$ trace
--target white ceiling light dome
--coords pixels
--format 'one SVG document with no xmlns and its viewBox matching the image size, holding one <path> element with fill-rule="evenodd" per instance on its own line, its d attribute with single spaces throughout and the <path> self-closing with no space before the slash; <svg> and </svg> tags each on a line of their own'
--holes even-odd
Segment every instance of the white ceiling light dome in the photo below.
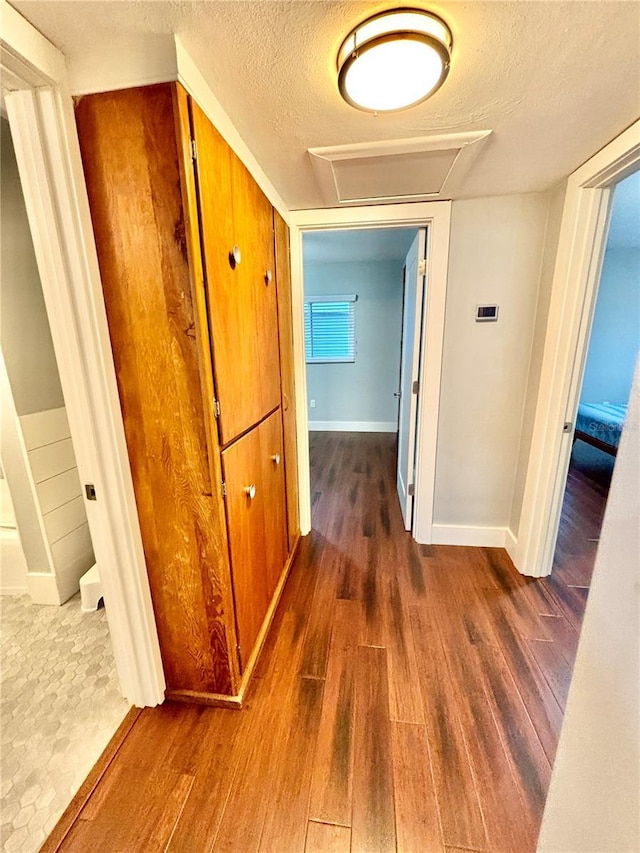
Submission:
<svg viewBox="0 0 640 853">
<path fill-rule="evenodd" d="M 352 106 L 368 112 L 390 112 L 406 109 L 423 101 L 440 88 L 449 71 L 453 36 L 447 25 L 437 16 L 427 11 L 415 9 L 396 9 L 374 15 L 354 28 L 343 42 L 338 54 L 338 84 L 341 95 Z"/>
</svg>

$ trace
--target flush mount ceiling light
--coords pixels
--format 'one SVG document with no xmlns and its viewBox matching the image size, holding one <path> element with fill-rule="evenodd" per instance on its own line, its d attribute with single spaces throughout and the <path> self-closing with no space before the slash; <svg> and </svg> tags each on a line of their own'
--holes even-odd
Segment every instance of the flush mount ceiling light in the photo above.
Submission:
<svg viewBox="0 0 640 853">
<path fill-rule="evenodd" d="M 371 112 L 389 112 L 405 109 L 424 101 L 442 85 L 449 71 L 452 40 L 451 31 L 440 18 L 424 10 L 412 9 L 396 9 L 374 15 L 353 29 L 344 41 L 338 53 L 338 83 L 341 95 L 352 107 Z"/>
</svg>

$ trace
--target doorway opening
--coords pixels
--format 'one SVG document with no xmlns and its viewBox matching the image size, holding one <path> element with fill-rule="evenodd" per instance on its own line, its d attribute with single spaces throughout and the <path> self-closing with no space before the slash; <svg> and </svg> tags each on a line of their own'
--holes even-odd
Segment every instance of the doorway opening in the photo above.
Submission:
<svg viewBox="0 0 640 853">
<path fill-rule="evenodd" d="M 312 446 L 327 447 L 316 433 L 350 434 L 354 443 L 362 433 L 384 434 L 388 444 L 391 435 L 396 448 L 396 483 L 405 529 L 412 530 L 415 480 L 418 399 L 426 259 L 427 228 L 372 229 L 317 231 L 303 235 L 305 354 L 309 424 Z"/>
<path fill-rule="evenodd" d="M 392 232 L 404 232 L 402 249 L 395 252 L 406 261 L 412 242 L 419 231 L 428 233 L 428 254 L 418 259 L 423 267 L 419 272 L 427 283 L 423 288 L 421 299 L 422 308 L 418 355 L 419 392 L 415 396 L 415 453 L 411 518 L 411 534 L 418 543 L 429 544 L 432 537 L 436 454 L 451 212 L 451 202 L 429 202 L 398 205 L 357 207 L 334 210 L 301 210 L 291 214 L 292 307 L 294 323 L 294 340 L 300 495 L 300 525 L 303 536 L 311 530 L 311 484 L 309 458 L 309 423 L 323 425 L 318 416 L 318 398 L 307 392 L 307 369 L 318 365 L 307 365 L 307 343 L 305 335 L 305 239 L 318 235 L 321 242 L 342 234 L 375 231 L 389 242 L 397 239 Z M 391 359 L 392 370 L 388 374 L 388 396 L 384 402 L 387 407 L 366 415 L 369 429 L 386 429 L 379 435 L 396 436 L 400 411 L 400 357 L 403 304 L 400 298 L 403 289 L 401 277 L 396 289 L 395 309 L 397 321 L 393 326 L 396 359 Z M 351 286 L 342 293 L 332 292 L 329 296 L 346 296 L 341 309 L 347 319 L 353 305 L 354 329 L 357 323 L 358 292 Z M 349 425 L 343 410 L 331 414 L 332 420 L 342 422 L 341 430 Z M 375 371 L 369 371 L 369 384 L 377 385 Z M 313 307 L 306 306 L 307 326 Z M 348 253 L 349 236 L 341 237 Z M 411 485 L 408 472 L 403 483 Z M 317 400 L 312 410 L 310 400 Z M 405 265 L 396 259 L 396 266 Z"/>
<path fill-rule="evenodd" d="M 85 583 L 83 600 L 80 595 L 80 579 L 94 567 L 95 558 L 58 367 L 9 124 L 3 116 L 0 131 L 1 156 L 2 244 L 0 287 L 0 380 L 2 420 L 0 451 L 1 524 L 0 529 L 0 617 L 3 629 L 0 662 L 3 814 L 2 847 L 36 851 L 71 800 L 127 712 L 129 704 L 121 695 L 105 611 L 97 609 L 101 596 L 99 585 Z"/>
<path fill-rule="evenodd" d="M 635 366 L 640 352 L 640 170 L 619 182 L 613 189 L 613 198 L 589 337 L 585 352 L 575 421 L 572 446 L 550 581 L 569 617 L 579 628 L 590 584 L 603 517 L 621 435 L 623 430 Z"/>
</svg>

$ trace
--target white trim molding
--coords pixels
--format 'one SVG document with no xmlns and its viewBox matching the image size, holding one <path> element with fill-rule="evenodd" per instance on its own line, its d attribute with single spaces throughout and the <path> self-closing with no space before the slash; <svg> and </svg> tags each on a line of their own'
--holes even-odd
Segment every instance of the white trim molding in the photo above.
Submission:
<svg viewBox="0 0 640 853">
<path fill-rule="evenodd" d="M 24 79 L 22 88 L 5 94 L 5 99 L 27 210 L 81 482 L 94 483 L 98 500 L 85 502 L 91 536 L 103 584 L 114 655 L 123 695 L 136 706 L 154 705 L 164 701 L 164 678 L 129 464 L 93 234 L 72 105 L 63 76 L 52 82 L 43 70 L 41 88 L 33 88 L 33 79 Z M 23 58 L 30 68 L 39 68 L 40 42 L 34 35 L 39 50 Z M 3 24 L 8 5 L 2 0 Z M 3 65 L 6 45 L 2 43 Z"/>
<path fill-rule="evenodd" d="M 435 472 L 440 393 L 451 212 L 451 201 L 436 201 L 343 208 L 294 211 L 290 214 L 292 297 L 298 442 L 300 513 L 301 532 L 304 536 L 311 528 L 310 477 L 308 434 L 309 429 L 304 334 L 303 233 L 311 231 L 362 229 L 392 227 L 428 227 L 427 284 L 423 329 L 416 459 L 416 486 L 413 535 L 417 542 L 427 544 L 432 542 Z"/>
<path fill-rule="evenodd" d="M 0 589 L 0 595 L 16 596 L 29 593 L 29 588 L 26 586 L 2 586 Z"/>
<path fill-rule="evenodd" d="M 287 224 L 289 223 L 289 210 L 278 192 L 234 126 L 231 120 L 183 45 L 179 36 L 174 36 L 177 71 L 176 79 L 197 102 L 225 140 L 247 168 L 271 203 L 280 214 Z"/>
<path fill-rule="evenodd" d="M 611 187 L 640 168 L 640 121 L 637 121 L 571 175 L 568 182 L 553 279 L 539 391 L 517 541 L 513 557 L 517 569 L 523 574 L 539 577 L 551 573 L 572 444 L 572 429 L 565 433 L 563 425 L 575 423 L 605 244 L 610 205 Z"/>
<path fill-rule="evenodd" d="M 505 549 L 514 563 L 515 566 L 515 560 L 517 552 L 517 547 L 518 541 L 512 530 L 509 528 L 505 528 L 505 541 L 504 545 Z"/>
<path fill-rule="evenodd" d="M 391 422 L 355 421 L 309 421 L 309 431 L 340 431 L 345 432 L 396 433 L 398 429 L 397 421 Z"/>
<path fill-rule="evenodd" d="M 2 23 L 2 31 L 0 37 L 2 84 L 3 92 L 23 89 L 27 86 L 54 85 L 66 77 L 65 59 L 62 53 L 52 44 L 5 0 L 0 1 L 0 16 Z"/>
<path fill-rule="evenodd" d="M 445 545 L 504 548 L 509 534 L 508 527 L 489 527 L 440 524 L 432 524 L 432 544 Z"/>
<path fill-rule="evenodd" d="M 61 605 L 61 599 L 55 575 L 41 572 L 27 572 L 27 590 L 33 602 L 45 605 Z"/>
</svg>

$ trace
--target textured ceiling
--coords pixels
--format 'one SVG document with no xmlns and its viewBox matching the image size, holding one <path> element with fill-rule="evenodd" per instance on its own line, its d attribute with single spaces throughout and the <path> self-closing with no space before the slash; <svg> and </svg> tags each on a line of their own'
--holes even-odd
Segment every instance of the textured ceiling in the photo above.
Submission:
<svg viewBox="0 0 640 853">
<path fill-rule="evenodd" d="M 326 263 L 372 261 L 404 261 L 416 233 L 416 229 L 389 228 L 385 229 L 370 229 L 312 232 L 303 234 L 303 257 L 305 262 L 322 262 Z"/>
<path fill-rule="evenodd" d="M 393 2 L 279 0 L 230 2 L 218 0 L 184 2 L 76 0 L 12 0 L 16 8 L 68 55 L 72 87 L 79 91 L 90 78 L 92 88 L 112 85 L 120 70 L 134 65 L 141 82 L 152 77 L 172 53 L 171 33 L 177 33 L 245 141 L 291 210 L 324 205 L 306 152 L 308 148 L 451 132 L 492 129 L 493 134 L 455 197 L 469 197 L 544 190 L 567 175 L 637 118 L 640 112 L 640 3 L 635 0 L 587 0 L 435 2 L 427 6 L 447 20 L 454 34 L 453 66 L 445 84 L 429 101 L 405 112 L 377 117 L 354 110 L 341 100 L 336 86 L 335 57 L 341 41 L 352 26 L 375 11 L 395 6 Z"/>
</svg>

